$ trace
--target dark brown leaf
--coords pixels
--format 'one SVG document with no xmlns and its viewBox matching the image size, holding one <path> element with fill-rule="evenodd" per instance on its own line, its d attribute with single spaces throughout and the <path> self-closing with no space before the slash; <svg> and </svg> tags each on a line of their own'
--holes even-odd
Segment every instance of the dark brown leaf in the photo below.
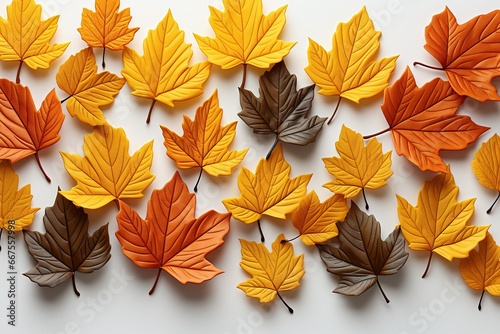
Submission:
<svg viewBox="0 0 500 334">
<path fill-rule="evenodd" d="M 31 231 L 25 231 L 24 237 L 30 253 L 37 262 L 36 266 L 24 274 L 34 282 L 42 286 L 54 287 L 72 277 L 74 292 L 79 296 L 75 283 L 75 272 L 90 273 L 103 267 L 111 257 L 110 252 L 111 247 L 109 242 L 108 225 L 101 226 L 91 237 L 88 233 L 89 222 L 87 215 L 82 208 L 77 207 L 58 192 L 54 205 L 46 208 L 43 220 L 46 233 Z"/>
<path fill-rule="evenodd" d="M 339 231 L 338 238 L 341 247 L 336 247 L 330 240 L 328 244 L 316 245 L 320 249 L 320 254 L 330 273 L 340 276 L 339 286 L 333 291 L 344 295 L 355 296 L 363 293 L 376 283 L 379 287 L 386 301 L 389 302 L 378 281 L 378 275 L 391 275 L 397 273 L 406 262 L 408 254 L 405 250 L 405 240 L 399 226 L 383 242 L 380 236 L 381 232 L 380 224 L 373 215 L 369 216 L 358 208 L 358 206 L 353 202 L 344 222 L 336 223 Z"/>
<path fill-rule="evenodd" d="M 297 91 L 296 86 L 296 76 L 290 74 L 283 61 L 273 66 L 271 70 L 264 73 L 260 78 L 259 99 L 251 91 L 240 88 L 240 103 L 243 110 L 237 115 L 257 134 L 273 134 L 277 137 L 271 151 L 272 151 L 278 142 L 300 145 L 306 145 L 314 141 L 326 119 L 317 116 L 306 117 L 310 110 L 314 96 L 314 85 L 305 87 Z"/>
</svg>

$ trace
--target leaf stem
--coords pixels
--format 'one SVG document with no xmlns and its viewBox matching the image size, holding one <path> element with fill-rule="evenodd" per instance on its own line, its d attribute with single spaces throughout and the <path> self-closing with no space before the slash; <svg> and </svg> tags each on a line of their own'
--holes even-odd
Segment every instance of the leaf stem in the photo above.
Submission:
<svg viewBox="0 0 500 334">
<path fill-rule="evenodd" d="M 261 242 L 264 242 L 265 240 L 265 239 L 261 226 L 260 219 L 257 220 L 258 227 L 261 237 Z"/>
<path fill-rule="evenodd" d="M 414 62 L 413 65 L 415 66 L 419 65 L 423 67 L 435 70 L 443 70 L 445 69 L 441 67 L 441 68 L 429 65 L 419 62 Z"/>
<path fill-rule="evenodd" d="M 294 313 L 294 311 L 285 301 L 282 297 L 278 291 L 277 293 L 278 297 L 279 297 L 283 304 L 287 307 L 288 311 L 292 314 Z"/>
<path fill-rule="evenodd" d="M 23 61 L 21 59 L 16 75 L 16 84 L 19 84 L 20 82 L 20 77 L 21 69 L 23 65 Z"/>
<path fill-rule="evenodd" d="M 1 242 L 2 231 L 3 233 L 3 228 L 1 228 L 0 231 L 0 240 Z M 2 248 L 1 249 L 1 244 L 0 247 L 0 252 Z"/>
<path fill-rule="evenodd" d="M 485 290 L 483 289 L 478 305 L 478 309 L 480 312 L 482 308 L 481 304 L 484 296 Z"/>
<path fill-rule="evenodd" d="M 104 71 L 106 65 L 105 62 L 105 57 L 106 49 L 104 46 L 103 50 L 102 61 L 102 67 Z"/>
<path fill-rule="evenodd" d="M 152 295 L 154 292 L 157 284 L 159 280 L 160 275 L 162 270 L 162 268 L 159 268 L 158 271 L 156 278 L 154 282 L 153 286 L 149 292 L 149 295 Z"/>
<path fill-rule="evenodd" d="M 35 158 L 39 167 L 46 179 L 48 183 L 51 183 L 51 179 L 50 178 L 45 171 L 41 163 L 38 152 L 37 152 L 33 155 L 35 155 Z"/>
<path fill-rule="evenodd" d="M 198 178 L 194 187 L 194 192 L 197 192 L 198 190 L 198 186 L 202 176 L 203 170 L 202 166 L 201 168 L 200 166 L 200 170 Z"/>
<path fill-rule="evenodd" d="M 284 244 L 288 242 L 291 242 L 299 238 L 301 236 L 300 234 L 290 239 L 285 239 L 281 240 L 281 244 Z"/>
<path fill-rule="evenodd" d="M 68 99 L 72 97 L 70 96 L 72 95 L 68 96 L 59 102 L 62 104 L 68 100 Z"/>
<path fill-rule="evenodd" d="M 275 140 L 272 145 L 269 151 L 266 156 L 266 160 L 270 160 L 269 159 L 272 153 L 276 147 L 279 142 L 278 135 L 277 137 L 276 135 Z"/>
<path fill-rule="evenodd" d="M 115 205 L 116 205 L 118 210 L 120 210 L 120 206 L 119 201 L 116 197 L 114 200 Z"/>
<path fill-rule="evenodd" d="M 486 212 L 488 214 L 490 214 L 493 208 L 499 199 L 500 197 L 500 193 L 499 191 L 498 195 L 493 203 L 490 207 Z"/>
<path fill-rule="evenodd" d="M 433 255 L 433 252 L 431 251 L 429 256 L 427 265 L 425 271 L 422 276 L 422 278 L 426 278 L 425 277 L 430 267 L 431 260 Z"/>
<path fill-rule="evenodd" d="M 369 139 L 373 137 L 375 137 L 382 134 L 387 132 L 390 131 L 390 127 L 389 127 L 385 129 L 370 135 L 363 136 L 363 139 Z"/>
<path fill-rule="evenodd" d="M 342 98 L 343 97 L 339 96 L 336 106 L 333 113 L 330 118 L 327 122 L 328 126 L 331 123 L 339 108 Z"/>
<path fill-rule="evenodd" d="M 362 188 L 362 193 L 365 204 L 365 209 L 368 210 L 369 210 L 369 204 L 368 204 L 365 192 L 365 190 L 366 189 Z"/>
<path fill-rule="evenodd" d="M 378 287 L 384 298 L 386 302 L 386 303 L 390 303 L 390 301 L 383 290 L 379 282 L 378 277 L 376 282 Z"/>
<path fill-rule="evenodd" d="M 246 88 L 245 87 L 247 72 L 247 65 L 245 62 L 243 65 L 243 74 L 242 81 L 240 87 L 242 89 Z"/>
<path fill-rule="evenodd" d="M 146 123 L 149 124 L 151 119 L 152 111 L 155 105 L 156 101 L 154 98 L 152 101 L 152 103 L 149 110 L 147 118 Z"/>
<path fill-rule="evenodd" d="M 73 289 L 75 293 L 79 298 L 80 296 L 80 294 L 76 286 L 76 282 L 75 277 L 76 273 L 73 273 L 72 277 L 72 281 Z"/>
</svg>

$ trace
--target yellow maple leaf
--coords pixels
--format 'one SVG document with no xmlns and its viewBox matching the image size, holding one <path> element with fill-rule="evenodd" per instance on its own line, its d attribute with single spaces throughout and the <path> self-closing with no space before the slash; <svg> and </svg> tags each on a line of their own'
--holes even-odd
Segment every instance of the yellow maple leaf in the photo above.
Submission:
<svg viewBox="0 0 500 334">
<path fill-rule="evenodd" d="M 297 288 L 300 284 L 300 280 L 305 272 L 303 268 L 303 255 L 295 256 L 292 244 L 288 242 L 282 243 L 281 241 L 285 240 L 283 234 L 280 234 L 273 243 L 271 252 L 268 251 L 264 244 L 259 244 L 240 239 L 242 258 L 240 265 L 245 271 L 252 275 L 252 278 L 244 282 L 240 283 L 237 287 L 243 291 L 250 297 L 259 298 L 261 303 L 270 302 L 278 295 L 281 300 L 288 309 L 291 314 L 294 310 L 287 304 L 278 292 L 287 291 Z"/>
<path fill-rule="evenodd" d="M 468 285 L 471 288 L 475 290 L 481 290 L 482 292 L 478 306 L 478 309 L 481 310 L 481 304 L 485 290 L 494 296 L 500 296 L 500 246 L 498 246 L 490 233 L 488 232 L 483 240 L 479 242 L 479 251 L 472 250 L 468 257 L 460 260 L 460 271 L 464 280 Z"/>
<path fill-rule="evenodd" d="M 124 48 L 123 56 L 124 68 L 121 72 L 132 89 L 132 95 L 153 100 L 148 115 L 146 123 L 149 123 L 154 104 L 159 101 L 173 108 L 175 101 L 184 101 L 203 94 L 202 86 L 210 74 L 211 64 L 207 61 L 201 62 L 189 67 L 189 62 L 192 56 L 191 44 L 184 43 L 184 32 L 180 30 L 169 9 L 164 19 L 160 22 L 155 30 L 150 30 L 147 37 L 144 41 L 144 55 L 140 57 L 137 52 L 127 47 Z"/>
<path fill-rule="evenodd" d="M 480 184 L 490 189 L 498 191 L 498 196 L 487 212 L 489 214 L 500 197 L 500 155 L 497 153 L 500 152 L 500 136 L 495 133 L 489 140 L 482 144 L 474 156 L 474 159 L 471 164 L 474 173 L 478 179 Z"/>
<path fill-rule="evenodd" d="M 398 55 L 375 60 L 380 45 L 379 40 L 381 33 L 375 29 L 364 6 L 348 23 L 339 23 L 332 39 L 332 50 L 328 52 L 320 45 L 311 39 L 309 39 L 308 55 L 309 63 L 305 70 L 308 75 L 319 88 L 319 94 L 339 96 L 338 102 L 334 112 L 328 122 L 330 123 L 338 109 L 341 99 L 345 98 L 359 104 L 360 99 L 371 97 L 381 92 L 388 84 L 389 75 L 393 72 Z"/>
<path fill-rule="evenodd" d="M 332 195 L 328 199 L 321 203 L 315 191 L 312 191 L 301 200 L 297 209 L 293 212 L 291 217 L 293 225 L 298 229 L 300 238 L 305 245 L 314 245 L 318 243 L 322 243 L 338 235 L 338 230 L 335 222 L 342 221 L 350 210 L 343 195 Z"/>
<path fill-rule="evenodd" d="M 229 198 L 223 200 L 223 204 L 233 217 L 247 224 L 253 223 L 257 221 L 261 235 L 261 240 L 265 241 L 260 226 L 260 219 L 262 215 L 266 215 L 280 219 L 286 219 L 286 214 L 293 212 L 297 207 L 302 197 L 306 195 L 307 191 L 307 185 L 309 182 L 312 174 L 304 174 L 292 179 L 289 176 L 291 168 L 283 155 L 281 144 L 278 144 L 268 160 L 264 159 L 259 160 L 255 175 L 246 168 L 242 168 L 238 177 L 238 185 L 241 195 L 237 198 Z"/>
<path fill-rule="evenodd" d="M 20 61 L 16 78 L 16 83 L 20 83 L 20 73 L 23 63 L 35 70 L 39 68 L 45 69 L 48 68 L 51 62 L 61 56 L 70 43 L 56 44 L 50 45 L 49 43 L 56 31 L 59 17 L 58 15 L 51 17 L 44 21 L 41 21 L 42 7 L 34 2 L 34 0 L 13 0 L 11 4 L 7 6 L 7 19 L 0 17 L 0 60 L 7 61 Z"/>
<path fill-rule="evenodd" d="M 454 258 L 464 258 L 468 256 L 470 251 L 476 247 L 479 241 L 485 238 L 489 226 L 467 226 L 467 222 L 473 216 L 475 199 L 469 199 L 457 203 L 458 188 L 455 184 L 453 176 L 449 174 L 439 174 L 429 181 L 425 182 L 418 196 L 417 207 L 412 206 L 401 196 L 397 195 L 398 207 L 398 214 L 403 234 L 408 242 L 411 249 L 416 250 L 425 250 L 430 252 L 427 267 L 422 277 L 425 277 L 430 265 L 432 255 L 436 253 L 450 261 Z"/>
<path fill-rule="evenodd" d="M 230 175 L 232 169 L 241 163 L 249 149 L 227 151 L 236 134 L 236 126 L 237 122 L 233 122 L 225 126 L 220 125 L 222 118 L 222 110 L 219 105 L 217 89 L 208 100 L 204 102 L 202 106 L 197 109 L 194 121 L 185 115 L 182 126 L 184 132 L 182 137 L 166 127 L 161 125 L 165 141 L 164 144 L 167 150 L 167 155 L 176 162 L 177 167 L 181 169 L 200 168 L 200 172 L 198 180 L 194 188 L 195 193 L 203 171 L 204 170 L 209 174 L 214 176 L 223 175 Z"/>
<path fill-rule="evenodd" d="M 225 11 L 223 12 L 209 5 L 210 13 L 210 23 L 215 33 L 215 38 L 204 37 L 194 34 L 200 48 L 207 56 L 210 62 L 219 66 L 223 69 L 229 69 L 243 64 L 244 72 L 241 88 L 245 87 L 246 69 L 247 65 L 263 68 L 267 68 L 272 64 L 279 63 L 289 52 L 296 42 L 286 42 L 278 39 L 279 35 L 283 29 L 286 22 L 286 5 L 264 16 L 262 9 L 262 0 L 223 0 Z"/>
<path fill-rule="evenodd" d="M 362 191 L 367 210 L 368 206 L 365 194 L 364 189 L 377 189 L 387 184 L 386 181 L 392 174 L 391 165 L 391 151 L 384 153 L 382 151 L 382 144 L 378 142 L 375 138 L 371 139 L 365 148 L 361 134 L 357 133 L 345 126 L 342 127 L 339 139 L 336 143 L 336 148 L 340 157 L 323 158 L 326 169 L 336 178 L 332 181 L 324 184 L 323 186 L 336 193 L 344 195 L 347 198 L 353 198 Z"/>
<path fill-rule="evenodd" d="M 97 73 L 97 67 L 95 57 L 91 47 L 79 51 L 76 55 L 70 56 L 66 62 L 61 66 L 56 76 L 56 81 L 59 87 L 70 96 L 62 100 L 62 102 L 66 101 L 66 107 L 71 116 L 76 116 L 79 120 L 92 126 L 101 125 L 105 124 L 106 120 L 100 108 L 102 106 L 109 105 L 114 101 L 114 97 L 124 85 L 125 80 L 107 71 Z"/>
<path fill-rule="evenodd" d="M 95 12 L 83 7 L 81 26 L 78 30 L 83 40 L 91 47 L 98 47 L 103 48 L 103 56 L 102 65 L 105 69 L 105 62 L 104 60 L 106 48 L 114 51 L 123 50 L 124 46 L 130 43 L 133 39 L 136 33 L 139 28 L 129 28 L 129 24 L 132 18 L 130 14 L 130 8 L 126 8 L 119 12 L 120 0 L 95 0 Z"/>
<path fill-rule="evenodd" d="M 94 128 L 93 133 L 84 136 L 84 158 L 78 155 L 61 152 L 65 168 L 72 178 L 76 181 L 76 185 L 69 191 L 61 191 L 61 194 L 78 206 L 90 209 L 97 209 L 114 200 L 129 198 L 139 198 L 143 196 L 142 191 L 156 178 L 150 172 L 153 156 L 153 141 L 148 142 L 131 156 L 127 153 L 130 145 L 123 129 L 119 128 L 114 128 L 106 124 Z"/>
<path fill-rule="evenodd" d="M 40 208 L 31 208 L 31 201 L 33 196 L 31 194 L 31 188 L 29 184 L 24 186 L 18 190 L 18 186 L 19 178 L 7 160 L 0 160 L 0 229 L 19 231 L 25 227 L 32 224 L 35 214 Z"/>
</svg>

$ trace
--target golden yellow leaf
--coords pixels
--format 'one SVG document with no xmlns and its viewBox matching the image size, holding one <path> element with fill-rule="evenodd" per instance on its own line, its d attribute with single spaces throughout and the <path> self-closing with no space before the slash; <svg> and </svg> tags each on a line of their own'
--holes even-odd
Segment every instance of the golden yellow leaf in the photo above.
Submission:
<svg viewBox="0 0 500 334">
<path fill-rule="evenodd" d="M 242 258 L 240 265 L 245 271 L 252 275 L 252 278 L 244 282 L 240 283 L 237 287 L 243 291 L 250 297 L 259 298 L 261 303 L 270 302 L 278 295 L 290 312 L 293 313 L 293 309 L 288 306 L 279 293 L 283 291 L 288 291 L 296 288 L 300 285 L 299 281 L 305 273 L 303 267 L 303 255 L 295 256 L 292 244 L 288 242 L 282 243 L 285 237 L 281 233 L 273 243 L 271 252 L 268 251 L 264 244 L 259 244 L 240 239 Z"/>
<path fill-rule="evenodd" d="M 124 46 L 132 41 L 136 32 L 140 28 L 128 28 L 132 17 L 130 14 L 130 8 L 126 8 L 119 12 L 120 0 L 95 0 L 95 12 L 83 7 L 81 26 L 78 30 L 83 40 L 91 47 L 97 47 L 104 48 L 103 53 L 103 60 L 102 64 L 104 69 L 105 65 L 104 59 L 106 48 L 114 51 L 123 50 Z"/>
<path fill-rule="evenodd" d="M 500 136 L 495 133 L 488 141 L 484 142 L 475 154 L 474 159 L 471 164 L 474 173 L 478 179 L 479 183 L 488 188 L 497 191 L 498 195 L 491 207 L 487 211 L 489 214 L 500 197 L 500 155 L 497 153 L 500 152 Z"/>
<path fill-rule="evenodd" d="M 297 209 L 293 212 L 291 217 L 293 225 L 299 230 L 300 238 L 305 245 L 314 245 L 318 243 L 322 243 L 338 235 L 337 222 L 343 220 L 349 211 L 345 198 L 341 195 L 331 195 L 328 199 L 321 203 L 315 191 L 312 191 L 301 200 Z"/>
<path fill-rule="evenodd" d="M 143 146 L 131 156 L 127 153 L 130 145 L 123 129 L 119 128 L 114 128 L 106 124 L 94 128 L 93 133 L 84 136 L 84 158 L 78 155 L 61 152 L 65 168 L 72 178 L 76 181 L 76 185 L 69 191 L 61 191 L 61 194 L 78 206 L 90 209 L 97 209 L 114 200 L 129 198 L 141 198 L 143 195 L 142 191 L 154 180 L 155 176 L 149 172 L 153 158 L 152 141 Z"/>
<path fill-rule="evenodd" d="M 125 80 L 107 71 L 97 73 L 97 67 L 95 57 L 91 47 L 79 51 L 76 55 L 70 56 L 68 60 L 61 66 L 56 76 L 56 81 L 59 87 L 70 96 L 62 101 L 66 101 L 66 106 L 71 116 L 76 116 L 79 120 L 92 126 L 101 125 L 105 124 L 106 120 L 100 107 L 111 104 L 114 100 L 114 96 L 118 93 L 125 83 Z"/>
<path fill-rule="evenodd" d="M 31 188 L 29 184 L 24 186 L 18 190 L 18 186 L 19 178 L 7 160 L 0 160 L 0 229 L 19 231 L 25 227 L 32 224 L 35 214 L 40 208 L 31 208 L 31 201 L 33 196 L 31 194 Z"/>
<path fill-rule="evenodd" d="M 323 158 L 326 168 L 336 179 L 323 185 L 333 192 L 344 195 L 347 198 L 353 198 L 362 192 L 366 205 L 366 209 L 369 209 L 363 189 L 377 189 L 387 184 L 386 181 L 392 174 L 391 165 L 391 150 L 384 154 L 382 151 L 382 144 L 378 142 L 375 138 L 371 139 L 365 148 L 361 134 L 357 133 L 345 126 L 342 127 L 339 139 L 336 143 L 336 148 L 340 157 Z"/>
<path fill-rule="evenodd" d="M 132 95 L 153 100 L 146 123 L 149 123 L 152 110 L 156 101 L 163 103 L 171 107 L 175 106 L 173 101 L 184 101 L 203 94 L 202 86 L 210 74 L 211 64 L 206 61 L 189 66 L 189 62 L 192 56 L 191 44 L 184 43 L 184 32 L 180 30 L 169 9 L 164 19 L 160 22 L 155 30 L 150 30 L 147 37 L 144 41 L 144 55 L 140 57 L 137 52 L 127 47 L 124 48 L 123 56 L 124 68 L 121 72 L 132 89 Z"/>
<path fill-rule="evenodd" d="M 479 242 L 479 251 L 472 250 L 468 257 L 460 260 L 460 271 L 464 280 L 470 288 L 477 290 L 481 290 L 482 292 L 478 306 L 478 309 L 481 310 L 481 303 L 485 290 L 494 296 L 500 296 L 500 248 L 496 243 L 491 234 L 488 232 L 483 240 Z"/>
<path fill-rule="evenodd" d="M 245 86 L 246 69 L 247 65 L 263 68 L 267 68 L 272 64 L 279 63 L 289 52 L 296 42 L 286 42 L 278 39 L 279 35 L 283 29 L 286 22 L 286 5 L 264 16 L 262 9 L 262 0 L 223 0 L 225 11 L 223 12 L 209 5 L 210 13 L 210 22 L 215 34 L 215 38 L 204 37 L 194 34 L 200 48 L 207 56 L 210 62 L 219 66 L 223 69 L 229 69 L 243 64 L 244 70 L 243 80 L 241 87 Z"/>
<path fill-rule="evenodd" d="M 0 60 L 7 61 L 18 61 L 20 62 L 15 83 L 20 83 L 20 73 L 23 63 L 35 70 L 39 68 L 45 69 L 49 67 L 50 63 L 62 55 L 70 43 L 56 44 L 49 44 L 57 29 L 59 15 L 51 17 L 44 21 L 41 21 L 42 7 L 34 2 L 34 0 L 13 0 L 11 4 L 7 6 L 7 19 L 0 17 Z"/>
<path fill-rule="evenodd" d="M 343 97 L 358 104 L 361 99 L 371 97 L 381 92 L 388 84 L 388 79 L 394 69 L 398 56 L 393 56 L 376 60 L 376 55 L 380 45 L 379 40 L 381 33 L 375 30 L 373 23 L 368 14 L 364 6 L 358 13 L 353 16 L 348 23 L 339 23 L 332 39 L 332 50 L 328 52 L 320 45 L 311 39 L 309 39 L 308 55 L 309 63 L 305 70 L 308 75 L 319 88 L 319 94 L 339 96 L 336 108 L 328 123 L 330 123 L 333 118 Z"/>
<path fill-rule="evenodd" d="M 262 215 L 266 215 L 280 219 L 286 219 L 286 214 L 293 212 L 298 207 L 300 200 L 307 194 L 307 186 L 312 174 L 301 175 L 292 179 L 289 176 L 291 168 L 283 155 L 281 144 L 278 144 L 268 160 L 264 159 L 259 160 L 255 175 L 246 168 L 242 168 L 238 177 L 238 185 L 241 195 L 237 198 L 229 198 L 223 200 L 223 204 L 233 217 L 247 224 L 257 221 L 261 235 L 261 240 L 265 241 L 260 228 L 260 219 Z"/>
<path fill-rule="evenodd" d="M 453 176 L 449 174 L 439 174 L 429 181 L 425 182 L 419 194 L 416 208 L 397 194 L 398 206 L 398 214 L 404 236 L 413 250 L 425 250 L 430 252 L 428 264 L 423 276 L 424 278 L 430 266 L 432 254 L 436 253 L 450 261 L 454 258 L 464 258 L 468 256 L 470 251 L 476 247 L 478 243 L 485 238 L 489 226 L 467 226 L 467 222 L 473 216 L 475 199 L 469 199 L 457 203 L 458 188 L 455 184 Z"/>
<path fill-rule="evenodd" d="M 228 148 L 235 136 L 237 122 L 233 122 L 225 126 L 220 125 L 222 118 L 222 110 L 219 105 L 217 89 L 208 100 L 204 102 L 202 106 L 197 109 L 194 121 L 185 115 L 182 126 L 184 132 L 182 137 L 164 126 L 161 127 L 165 141 L 164 144 L 167 149 L 167 155 L 176 162 L 177 167 L 181 169 L 200 168 L 200 172 L 198 180 L 194 188 L 195 193 L 203 170 L 209 174 L 214 176 L 223 175 L 230 175 L 232 169 L 242 162 L 249 148 L 238 151 L 234 150 L 229 151 Z"/>
</svg>

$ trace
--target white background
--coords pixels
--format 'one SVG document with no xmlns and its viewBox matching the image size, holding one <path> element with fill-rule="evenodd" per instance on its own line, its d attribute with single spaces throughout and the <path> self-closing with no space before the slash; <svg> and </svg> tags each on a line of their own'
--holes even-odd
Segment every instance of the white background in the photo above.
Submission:
<svg viewBox="0 0 500 334">
<path fill-rule="evenodd" d="M 122 254 L 120 245 L 115 237 L 117 208 L 112 203 L 99 210 L 88 210 L 91 232 L 109 221 L 112 257 L 106 266 L 92 274 L 77 274 L 76 278 L 81 297 L 76 297 L 69 281 L 53 289 L 39 287 L 21 274 L 35 265 L 19 233 L 18 237 L 17 327 L 7 326 L 7 281 L 0 277 L 0 333 L 220 333 L 298 333 L 326 331 L 336 333 L 387 333 L 490 332 L 497 327 L 500 299 L 486 294 L 481 313 L 476 309 L 480 293 L 465 286 L 458 269 L 458 259 L 451 263 L 435 255 L 427 277 L 421 280 L 428 254 L 409 250 L 410 257 L 399 274 L 381 278 L 381 283 L 391 301 L 387 305 L 376 287 L 357 297 L 347 297 L 331 293 L 339 279 L 326 272 L 315 247 L 306 247 L 297 240 L 294 244 L 296 254 L 305 254 L 305 274 L 298 289 L 282 294 L 296 312 L 291 316 L 278 299 L 265 305 L 249 298 L 235 286 L 249 277 L 239 266 L 240 252 L 239 238 L 259 241 L 258 227 L 232 220 L 231 229 L 222 247 L 210 254 L 209 259 L 226 272 L 201 285 L 183 285 L 163 272 L 155 293 L 148 295 L 157 271 L 138 268 Z M 445 77 L 442 73 L 412 66 L 414 60 L 439 65 L 424 49 L 424 29 L 434 15 L 445 9 L 446 1 L 355 1 L 288 0 L 287 25 L 280 38 L 298 42 L 286 59 L 289 70 L 297 75 L 299 88 L 312 83 L 306 74 L 308 36 L 330 50 L 332 35 L 338 23 L 347 21 L 366 4 L 368 12 L 382 34 L 379 57 L 400 54 L 391 83 L 397 79 L 407 66 L 411 67 L 420 86 L 436 76 Z M 154 139 L 153 173 L 157 176 L 141 200 L 126 201 L 144 216 L 148 197 L 153 189 L 162 187 L 173 175 L 176 165 L 166 156 L 159 124 L 165 125 L 181 134 L 182 114 L 194 117 L 195 109 L 217 89 L 224 113 L 223 124 L 238 119 L 239 105 L 237 89 L 241 80 L 242 68 L 224 71 L 214 65 L 203 96 L 170 108 L 156 104 L 151 123 L 146 125 L 145 120 L 150 101 L 132 97 L 126 84 L 112 106 L 103 109 L 110 125 L 124 128 L 129 138 L 131 154 L 149 140 Z M 323 201 L 331 193 L 321 185 L 332 179 L 324 167 L 321 157 L 337 155 L 334 146 L 342 123 L 363 134 L 374 133 L 388 126 L 380 109 L 381 94 L 356 105 L 344 99 L 334 122 L 322 130 L 316 142 L 306 147 L 284 145 L 284 155 L 292 166 L 292 177 L 304 173 L 314 173 L 308 189 L 317 191 Z M 59 151 L 82 154 L 83 135 L 91 132 L 91 128 L 70 117 L 63 106 L 67 116 L 61 133 L 62 141 L 41 152 L 41 160 L 53 181 L 48 185 L 31 157 L 13 166 L 20 177 L 20 186 L 31 182 L 34 206 L 42 208 L 36 215 L 31 229 L 45 232 L 42 224 L 43 208 L 53 204 L 58 185 L 65 190 L 73 187 L 74 181 L 65 173 Z M 497 194 L 479 185 L 470 167 L 474 152 L 499 128 L 499 109 L 496 103 L 481 103 L 468 99 L 458 112 L 471 116 L 476 123 L 493 127 L 463 152 L 442 152 L 460 188 L 459 200 L 477 196 L 476 212 L 470 224 L 492 224 L 491 233 L 500 241 L 500 228 L 494 225 L 500 214 L 499 206 L 489 216 L 485 212 Z M 214 36 L 208 21 L 208 4 L 223 10 L 222 0 L 158 1 L 131 1 L 122 1 L 122 8 L 130 6 L 133 18 L 131 26 L 141 28 L 130 46 L 142 54 L 142 42 L 148 30 L 154 28 L 170 8 L 194 51 L 192 63 L 206 59 L 195 43 L 193 35 Z M 86 46 L 76 29 L 80 26 L 82 7 L 94 8 L 94 1 L 38 0 L 44 8 L 44 17 L 60 14 L 59 28 L 53 42 L 72 41 L 65 54 L 47 70 L 33 71 L 24 66 L 20 80 L 31 87 L 37 107 L 55 84 L 55 75 L 58 68 L 68 57 Z M 398 224 L 395 193 L 400 194 L 413 204 L 424 181 L 433 177 L 433 173 L 425 173 L 393 153 L 393 175 L 385 188 L 367 192 L 371 213 L 381 222 L 383 238 Z M 221 199 L 239 195 L 236 170 L 232 176 L 216 178 L 204 175 L 197 196 L 197 214 L 213 209 L 225 212 Z M 242 165 L 253 171 L 272 143 L 273 138 L 256 136 L 240 119 L 232 149 L 251 148 Z M 448 5 L 461 24 L 476 15 L 496 9 L 497 1 L 468 1 Z M 280 231 L 291 237 L 297 234 L 290 221 L 262 220 L 268 247 Z M 311 113 L 329 117 L 337 99 L 316 95 Z M 108 70 L 118 74 L 121 69 L 121 52 L 107 52 Z M 250 68 L 246 88 L 258 93 L 258 78 L 265 70 Z M 14 80 L 17 64 L 1 63 L 1 76 Z M 0 272 L 8 272 L 5 233 L 0 254 Z M 264 14 L 285 4 L 286 0 L 265 0 Z M 199 171 L 180 171 L 191 190 Z M 379 137 L 385 151 L 394 149 L 389 133 Z M 0 15 L 4 18 L 7 1 L 1 0 Z M 65 93 L 56 88 L 59 98 L 66 97 Z M 95 50 L 100 64 L 101 50 Z"/>
</svg>

